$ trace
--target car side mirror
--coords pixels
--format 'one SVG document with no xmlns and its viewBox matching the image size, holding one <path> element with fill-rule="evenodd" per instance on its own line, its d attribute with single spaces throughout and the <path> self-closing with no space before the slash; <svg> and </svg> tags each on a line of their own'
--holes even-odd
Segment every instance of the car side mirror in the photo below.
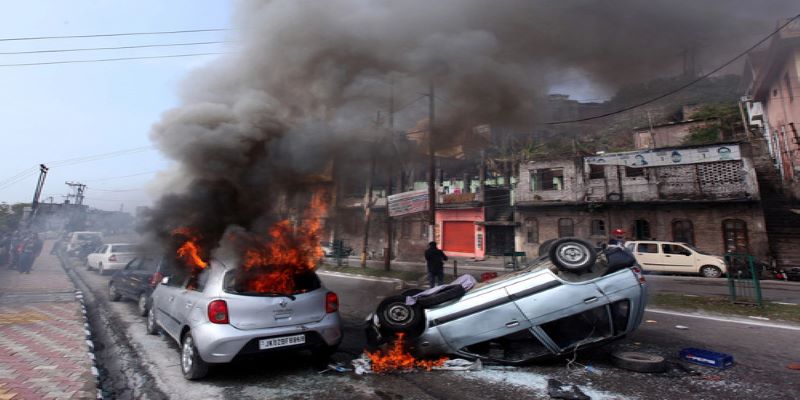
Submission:
<svg viewBox="0 0 800 400">
<path fill-rule="evenodd" d="M 166 276 L 162 278 L 160 283 L 164 285 L 167 285 L 169 282 L 169 278 L 170 277 Z"/>
</svg>

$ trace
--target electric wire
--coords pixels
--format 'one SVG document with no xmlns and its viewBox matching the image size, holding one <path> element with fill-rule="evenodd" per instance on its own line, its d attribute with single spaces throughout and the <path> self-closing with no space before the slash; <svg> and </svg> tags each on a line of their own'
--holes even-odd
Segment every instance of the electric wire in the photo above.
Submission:
<svg viewBox="0 0 800 400">
<path fill-rule="evenodd" d="M 205 42 L 197 42 L 175 43 L 156 44 L 136 45 L 127 46 L 105 47 L 80 48 L 58 49 L 37 50 L 27 51 L 5 52 L 0 52 L 0 55 L 18 55 L 27 54 L 50 53 L 72 52 L 109 50 L 128 49 L 150 48 L 163 47 L 188 46 L 229 43 L 234 43 L 229 41 L 209 41 Z"/>
<path fill-rule="evenodd" d="M 707 78 L 731 64 L 747 54 L 765 42 L 778 33 L 791 23 L 800 18 L 800 13 L 790 19 L 768 35 L 757 42 L 749 48 L 710 72 L 699 77 L 687 83 L 667 92 L 636 104 L 610 112 L 590 117 L 568 120 L 546 122 L 545 125 L 556 125 L 588 121 L 603 118 L 635 109 L 667 97 L 693 85 Z"/>
<path fill-rule="evenodd" d="M 19 63 L 9 64 L 0 64 L 0 67 L 17 67 L 32 66 L 49 65 L 62 64 L 85 63 L 108 62 L 134 60 L 155 59 L 178 58 L 185 57 L 202 56 L 228 54 L 232 53 L 218 52 L 209 52 L 207 53 L 200 53 L 180 54 L 153 56 L 129 57 L 99 59 L 79 60 L 54 61 L 48 62 Z"/>
<path fill-rule="evenodd" d="M 4 38 L 0 38 L 0 42 L 5 41 L 17 41 L 34 40 L 57 39 L 85 38 L 98 37 L 136 36 L 145 35 L 156 35 L 179 34 L 187 33 L 210 32 L 228 31 L 230 29 L 224 28 L 216 28 L 212 29 L 179 30 L 171 31 L 161 31 L 139 32 L 118 33 L 98 34 L 76 35 L 52 36 L 28 37 Z"/>
</svg>

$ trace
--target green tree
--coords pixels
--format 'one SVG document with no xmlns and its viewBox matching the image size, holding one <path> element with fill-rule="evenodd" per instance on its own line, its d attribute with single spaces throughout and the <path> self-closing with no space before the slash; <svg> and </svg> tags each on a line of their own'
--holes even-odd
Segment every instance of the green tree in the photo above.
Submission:
<svg viewBox="0 0 800 400">
<path fill-rule="evenodd" d="M 741 130 L 742 128 L 738 106 L 736 103 L 721 103 L 717 104 L 711 104 L 702 106 L 692 117 L 692 119 L 699 120 L 709 120 L 708 124 L 703 126 L 690 129 L 691 134 L 684 139 L 683 144 L 692 145 L 708 144 L 721 141 L 735 137 L 736 132 Z"/>
<path fill-rule="evenodd" d="M 0 204 L 0 232 L 9 232 L 18 229 L 23 213 L 24 208 L 30 204 L 18 203 L 11 205 L 4 202 Z"/>
</svg>

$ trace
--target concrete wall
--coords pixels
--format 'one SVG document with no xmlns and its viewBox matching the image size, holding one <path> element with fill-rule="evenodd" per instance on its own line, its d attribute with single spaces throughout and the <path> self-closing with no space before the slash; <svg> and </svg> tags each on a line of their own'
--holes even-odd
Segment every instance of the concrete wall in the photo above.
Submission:
<svg viewBox="0 0 800 400">
<path fill-rule="evenodd" d="M 642 149 L 680 146 L 691 133 L 692 129 L 708 125 L 709 121 L 687 121 L 685 122 L 678 122 L 670 124 L 656 126 L 651 129 L 640 129 L 634 132 L 633 138 L 636 149 Z"/>
<path fill-rule="evenodd" d="M 583 176 L 579 161 L 568 159 L 548 161 L 538 161 L 522 163 L 519 171 L 520 179 L 514 192 L 515 202 L 546 201 L 564 201 L 573 202 L 583 200 Z M 540 190 L 534 191 L 531 187 L 531 175 L 533 171 L 548 168 L 563 168 L 563 179 L 564 185 L 563 190 Z"/>
<path fill-rule="evenodd" d="M 780 71 L 769 84 L 769 92 L 764 103 L 764 112 L 768 125 L 769 132 L 765 132 L 770 138 L 775 148 L 773 149 L 780 157 L 778 161 L 781 165 L 785 182 L 792 190 L 796 198 L 800 198 L 800 145 L 795 130 L 800 134 L 800 48 L 797 48 L 787 59 Z M 790 80 L 787 86 L 786 77 Z M 790 124 L 794 124 L 794 131 Z"/>
</svg>

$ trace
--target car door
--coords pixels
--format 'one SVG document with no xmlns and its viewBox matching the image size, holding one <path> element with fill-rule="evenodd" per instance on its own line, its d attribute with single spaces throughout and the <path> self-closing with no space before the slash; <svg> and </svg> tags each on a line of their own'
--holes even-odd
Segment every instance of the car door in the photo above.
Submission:
<svg viewBox="0 0 800 400">
<path fill-rule="evenodd" d="M 653 271 L 663 271 L 663 266 L 662 255 L 660 252 L 660 246 L 654 242 L 637 242 L 635 252 L 634 250 L 634 255 L 637 261 L 644 270 Z"/>
<path fill-rule="evenodd" d="M 693 252 L 681 245 L 676 243 L 662 243 L 661 247 L 664 263 L 664 270 L 679 273 L 695 273 Z"/>
<path fill-rule="evenodd" d="M 179 280 L 174 278 L 168 279 L 167 283 L 160 283 L 154 292 L 152 298 L 152 307 L 155 311 L 156 320 L 161 327 L 171 336 L 177 340 L 179 340 L 180 331 L 181 327 L 180 322 L 177 318 L 177 314 L 175 308 L 176 301 L 179 301 L 179 295 L 182 290 L 184 280 Z"/>
<path fill-rule="evenodd" d="M 98 268 L 99 264 L 102 260 L 102 258 L 106 251 L 109 246 L 105 245 L 95 250 L 95 252 L 91 253 L 87 256 L 87 261 L 89 265 L 94 268 Z"/>
<path fill-rule="evenodd" d="M 508 286 L 507 290 L 519 308 L 532 325 L 535 326 L 570 315 L 576 314 L 588 309 L 607 304 L 607 298 L 594 282 L 579 282 L 575 283 L 559 280 L 548 270 L 544 270 L 525 279 Z"/>
<path fill-rule="evenodd" d="M 173 310 L 179 324 L 179 329 L 186 324 L 191 325 L 199 321 L 193 319 L 200 315 L 206 315 L 202 313 L 192 315 L 196 307 L 202 309 L 206 307 L 207 299 L 203 292 L 210 272 L 207 268 L 197 276 L 188 278 L 185 283 L 176 296 Z"/>
<path fill-rule="evenodd" d="M 113 279 L 116 285 L 118 292 L 125 297 L 132 298 L 133 296 L 131 288 L 131 276 L 139 267 L 144 259 L 137 257 L 127 263 L 121 270 L 114 274 Z"/>
</svg>

